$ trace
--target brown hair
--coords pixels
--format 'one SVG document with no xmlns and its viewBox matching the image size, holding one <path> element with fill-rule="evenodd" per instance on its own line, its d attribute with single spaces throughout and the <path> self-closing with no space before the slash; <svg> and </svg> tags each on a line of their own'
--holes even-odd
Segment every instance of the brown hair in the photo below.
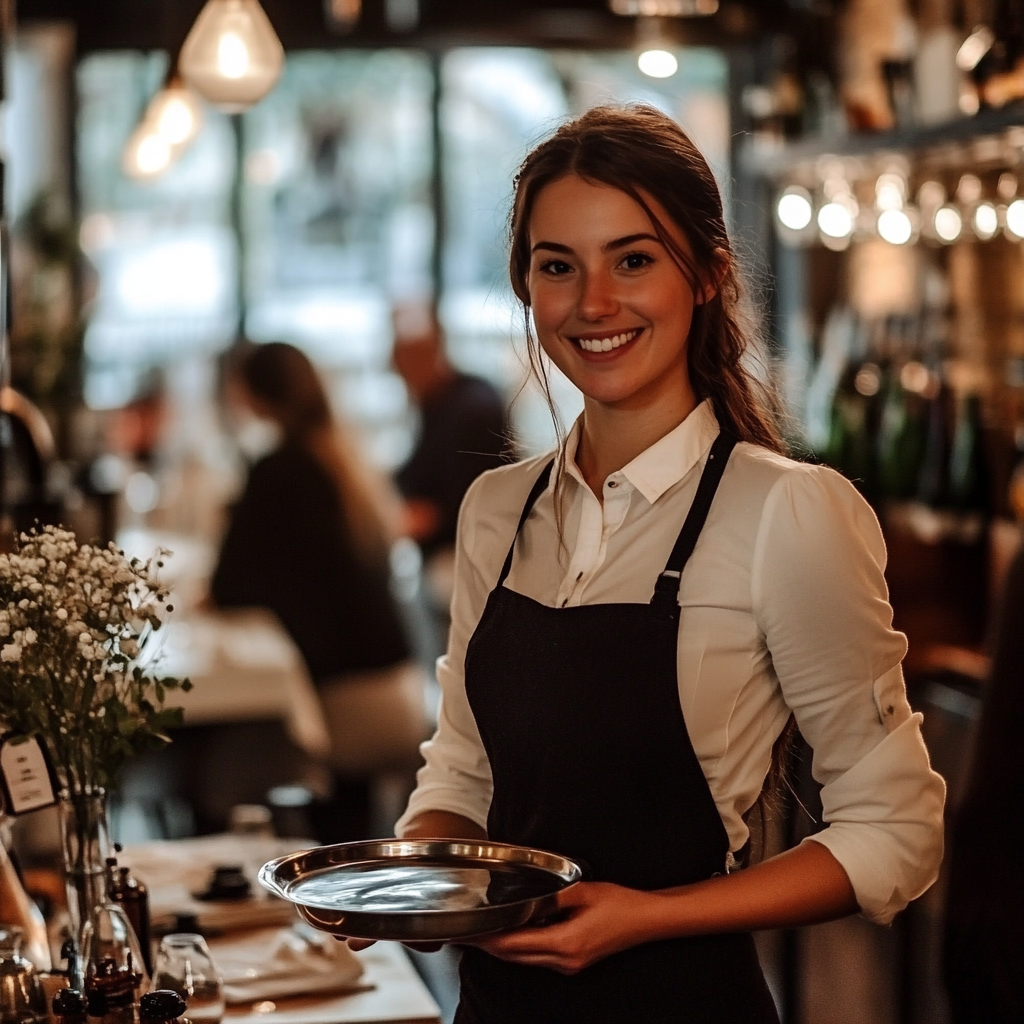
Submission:
<svg viewBox="0 0 1024 1024">
<path fill-rule="evenodd" d="M 377 562 L 387 556 L 388 537 L 379 489 L 334 418 L 327 393 L 313 364 L 301 350 L 281 341 L 261 344 L 245 344 L 236 363 L 239 378 L 252 395 L 264 404 L 282 429 L 286 443 L 296 444 L 314 457 L 330 475 L 337 488 L 344 521 L 351 533 L 358 553 L 368 562 Z"/>
<path fill-rule="evenodd" d="M 704 157 L 677 123 L 651 106 L 635 105 L 625 107 L 597 106 L 559 129 L 525 158 L 516 177 L 510 225 L 510 275 L 512 287 L 525 309 L 529 309 L 528 276 L 530 264 L 529 221 L 538 193 L 547 185 L 570 174 L 618 189 L 633 198 L 647 213 L 661 241 L 696 290 L 713 283 L 717 289 L 710 299 L 695 307 L 687 347 L 688 373 L 697 400 L 710 398 L 720 425 L 742 439 L 779 452 L 786 450 L 778 426 L 779 405 L 772 385 L 754 375 L 746 362 L 757 334 L 741 310 L 742 289 L 737 263 L 726 229 L 718 186 Z M 677 245 L 651 208 L 651 198 L 659 204 L 688 239 L 692 256 Z M 545 367 L 535 340 L 527 329 L 530 362 L 551 404 Z"/>
</svg>

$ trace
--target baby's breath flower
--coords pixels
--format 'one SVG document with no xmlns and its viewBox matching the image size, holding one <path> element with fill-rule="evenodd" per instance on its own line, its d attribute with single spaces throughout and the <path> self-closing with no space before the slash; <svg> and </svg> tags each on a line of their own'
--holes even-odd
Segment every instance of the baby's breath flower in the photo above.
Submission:
<svg viewBox="0 0 1024 1024">
<path fill-rule="evenodd" d="M 20 661 L 22 653 L 22 647 L 16 643 L 12 643 L 3 646 L 0 650 L 0 661 L 5 662 L 15 662 Z"/>
</svg>

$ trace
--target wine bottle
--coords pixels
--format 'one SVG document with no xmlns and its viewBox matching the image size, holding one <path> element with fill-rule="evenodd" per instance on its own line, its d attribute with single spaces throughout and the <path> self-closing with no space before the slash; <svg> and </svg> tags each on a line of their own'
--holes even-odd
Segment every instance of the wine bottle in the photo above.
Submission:
<svg viewBox="0 0 1024 1024">
<path fill-rule="evenodd" d="M 984 434 L 981 416 L 981 400 L 977 394 L 968 394 L 962 400 L 951 447 L 949 473 L 949 494 L 951 506 L 961 511 L 987 514 L 990 508 L 989 477 L 986 453 L 984 447 Z"/>
</svg>

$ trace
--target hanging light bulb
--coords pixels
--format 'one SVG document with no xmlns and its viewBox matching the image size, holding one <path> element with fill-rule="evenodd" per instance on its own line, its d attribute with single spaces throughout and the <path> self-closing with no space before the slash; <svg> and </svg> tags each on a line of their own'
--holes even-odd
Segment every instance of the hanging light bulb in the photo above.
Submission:
<svg viewBox="0 0 1024 1024">
<path fill-rule="evenodd" d="M 776 211 L 778 219 L 783 226 L 793 232 L 801 232 L 810 225 L 813 217 L 813 210 L 812 197 L 806 189 L 799 186 L 790 186 L 783 192 L 778 201 Z"/>
<path fill-rule="evenodd" d="M 139 179 L 155 178 L 170 166 L 173 156 L 172 147 L 151 122 L 144 120 L 135 130 L 129 138 L 122 156 L 122 168 L 129 177 Z"/>
<path fill-rule="evenodd" d="M 639 70 L 647 76 L 657 78 L 669 78 L 678 71 L 678 60 L 671 50 L 672 42 L 666 35 L 660 17 L 641 17 L 637 19 L 636 34 L 638 52 L 637 63 Z"/>
<path fill-rule="evenodd" d="M 948 244 L 956 241 L 960 236 L 962 229 L 962 218 L 957 208 L 953 205 L 947 204 L 935 211 L 934 218 L 934 230 L 940 240 Z"/>
<path fill-rule="evenodd" d="M 152 99 L 147 109 L 144 120 L 148 121 L 169 145 L 179 150 L 187 146 L 198 133 L 202 123 L 202 115 L 199 102 L 194 94 L 179 77 L 174 77 Z"/>
<path fill-rule="evenodd" d="M 359 20 L 362 5 L 361 0 L 325 0 L 324 7 L 329 27 L 338 31 L 347 32 L 353 29 Z"/>
<path fill-rule="evenodd" d="M 182 74 L 189 85 L 214 105 L 228 112 L 240 112 L 257 102 L 273 88 L 281 73 L 284 61 L 283 48 L 258 0 L 208 0 L 192 27 L 182 47 L 179 63 Z"/>
<path fill-rule="evenodd" d="M 720 0 L 609 0 L 609 8 L 613 14 L 637 17 L 679 17 L 708 16 L 717 12 Z"/>
</svg>

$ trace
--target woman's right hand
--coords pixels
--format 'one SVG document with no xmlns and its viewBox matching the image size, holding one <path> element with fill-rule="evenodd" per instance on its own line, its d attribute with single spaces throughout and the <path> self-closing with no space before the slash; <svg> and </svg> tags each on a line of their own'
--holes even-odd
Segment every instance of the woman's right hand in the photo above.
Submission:
<svg viewBox="0 0 1024 1024">
<path fill-rule="evenodd" d="M 427 810 L 412 819 L 401 838 L 408 839 L 464 839 L 474 841 L 487 840 L 486 832 L 473 821 L 461 815 L 447 811 Z M 374 944 L 375 940 L 336 936 L 340 941 L 345 941 L 350 949 L 356 952 L 366 949 Z M 445 942 L 403 942 L 407 947 L 422 952 L 435 952 L 441 949 Z"/>
</svg>

